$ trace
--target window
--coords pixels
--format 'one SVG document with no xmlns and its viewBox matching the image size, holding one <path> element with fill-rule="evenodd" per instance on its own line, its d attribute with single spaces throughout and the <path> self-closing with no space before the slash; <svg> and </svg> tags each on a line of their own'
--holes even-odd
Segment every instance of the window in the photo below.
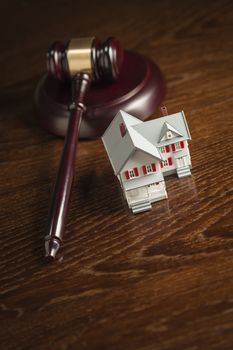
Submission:
<svg viewBox="0 0 233 350">
<path fill-rule="evenodd" d="M 147 173 L 151 173 L 152 171 L 152 166 L 151 165 L 147 165 L 146 167 L 147 171 Z"/>
<path fill-rule="evenodd" d="M 144 165 L 142 168 L 144 175 L 150 174 L 156 172 L 156 164 L 154 163 L 152 163 L 148 165 Z"/>
<path fill-rule="evenodd" d="M 170 147 L 171 146 L 168 145 L 160 147 L 160 152 L 163 153 L 169 153 L 170 151 Z"/>
<path fill-rule="evenodd" d="M 124 123 L 120 123 L 119 126 L 120 132 L 122 137 L 126 136 L 125 135 L 127 130 L 125 124 Z"/>
<path fill-rule="evenodd" d="M 130 178 L 134 178 L 135 176 L 134 171 L 132 170 L 130 170 L 129 173 Z"/>
<path fill-rule="evenodd" d="M 179 141 L 178 143 L 175 143 L 175 148 L 176 150 L 180 150 L 181 148 Z"/>
<path fill-rule="evenodd" d="M 160 162 L 160 164 L 161 168 L 165 167 L 170 166 L 173 164 L 172 158 L 170 156 L 169 158 L 165 160 Z"/>
<path fill-rule="evenodd" d="M 138 168 L 134 167 L 136 168 L 134 168 L 130 170 L 126 170 L 124 173 L 126 180 L 132 179 L 139 176 Z"/>
<path fill-rule="evenodd" d="M 183 149 L 185 146 L 184 141 L 179 141 L 181 142 L 178 142 L 174 144 L 172 144 L 172 150 L 173 152 L 176 151 Z"/>
</svg>

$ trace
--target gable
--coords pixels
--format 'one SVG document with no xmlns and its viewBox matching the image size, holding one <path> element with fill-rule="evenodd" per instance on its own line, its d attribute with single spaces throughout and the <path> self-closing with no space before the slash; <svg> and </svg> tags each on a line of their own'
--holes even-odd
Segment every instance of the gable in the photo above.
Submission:
<svg viewBox="0 0 233 350">
<path fill-rule="evenodd" d="M 141 124 L 137 125 L 133 125 L 132 128 L 136 130 L 139 133 L 151 143 L 156 146 L 160 147 L 172 143 L 191 139 L 188 127 L 185 116 L 183 111 L 177 113 L 155 119 L 147 121 Z M 162 138 L 166 135 L 163 134 L 167 131 L 171 131 L 173 138 L 169 139 Z M 164 126 L 165 122 L 167 124 Z"/>
<path fill-rule="evenodd" d="M 159 138 L 159 142 L 166 141 L 170 140 L 176 137 L 181 137 L 183 136 L 180 132 L 167 122 L 164 122 Z"/>
<path fill-rule="evenodd" d="M 162 159 L 161 155 L 158 149 L 153 145 L 132 127 L 143 123 L 142 121 L 120 110 L 117 114 L 110 125 L 102 136 L 102 140 L 114 171 L 115 175 L 119 173 L 131 155 L 138 149 L 142 150 L 143 152 L 159 159 Z"/>
<path fill-rule="evenodd" d="M 151 143 L 144 137 L 134 129 L 132 128 L 128 128 L 128 131 L 132 141 L 136 149 L 143 151 L 143 152 L 161 160 L 162 158 L 162 157 L 159 151 L 156 146 Z"/>
</svg>

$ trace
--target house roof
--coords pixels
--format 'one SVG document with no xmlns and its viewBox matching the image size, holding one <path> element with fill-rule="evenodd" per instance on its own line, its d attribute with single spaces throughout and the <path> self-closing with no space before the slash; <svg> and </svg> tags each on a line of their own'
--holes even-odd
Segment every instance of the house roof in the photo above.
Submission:
<svg viewBox="0 0 233 350">
<path fill-rule="evenodd" d="M 164 146 L 173 143 L 186 140 L 191 139 L 191 137 L 184 113 L 183 111 L 177 113 L 155 119 L 136 125 L 134 125 L 134 129 L 137 131 L 145 138 L 154 145 L 158 147 Z M 169 139 L 163 139 L 164 134 L 169 130 L 173 132 L 173 137 Z"/>
<path fill-rule="evenodd" d="M 176 142 L 191 139 L 191 138 L 185 117 L 184 111 L 145 122 L 144 122 L 123 111 L 119 111 L 103 135 L 102 140 L 111 163 L 115 174 L 118 174 L 124 166 L 132 154 L 138 149 L 158 159 L 163 160 L 161 153 L 160 155 L 159 147 Z M 119 125 L 123 123 L 127 133 L 122 137 Z M 167 131 L 171 131 L 170 140 L 165 137 Z"/>
<path fill-rule="evenodd" d="M 183 136 L 182 134 L 167 122 L 164 122 L 159 138 L 159 142 L 161 142 L 167 140 L 167 132 L 169 131 L 171 132 L 171 136 L 175 136 L 175 137 L 179 136 Z"/>
<path fill-rule="evenodd" d="M 148 154 L 153 156 L 158 159 L 162 160 L 162 157 L 158 149 L 144 137 L 132 127 L 128 127 L 127 129 L 131 139 L 133 143 L 135 148 L 140 150 Z"/>
<path fill-rule="evenodd" d="M 123 111 L 119 111 L 108 128 L 105 132 L 102 137 L 103 142 L 111 163 L 114 170 L 115 174 L 119 173 L 129 158 L 137 149 L 155 157 L 156 158 L 162 160 L 162 157 L 158 149 L 152 145 L 149 141 L 134 129 L 134 126 L 143 123 L 143 122 L 136 118 Z M 119 125 L 123 122 L 127 130 L 127 131 L 124 137 L 122 137 L 120 132 Z"/>
</svg>

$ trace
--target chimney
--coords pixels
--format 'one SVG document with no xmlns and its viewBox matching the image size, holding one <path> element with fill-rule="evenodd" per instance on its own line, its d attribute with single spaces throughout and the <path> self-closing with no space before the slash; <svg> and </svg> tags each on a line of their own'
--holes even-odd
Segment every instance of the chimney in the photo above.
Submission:
<svg viewBox="0 0 233 350">
<path fill-rule="evenodd" d="M 162 106 L 161 108 L 161 112 L 163 116 L 167 116 L 168 114 L 167 107 L 166 106 Z"/>
</svg>

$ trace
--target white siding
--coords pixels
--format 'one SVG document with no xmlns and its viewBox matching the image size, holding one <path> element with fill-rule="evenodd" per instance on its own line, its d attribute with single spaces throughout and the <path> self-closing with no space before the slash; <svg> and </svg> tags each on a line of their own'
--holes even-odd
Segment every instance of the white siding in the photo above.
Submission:
<svg viewBox="0 0 233 350">
<path fill-rule="evenodd" d="M 158 159 L 151 156 L 141 151 L 137 150 L 134 153 L 127 162 L 123 168 L 121 172 L 121 176 L 123 187 L 127 190 L 134 188 L 136 188 L 147 185 L 152 183 L 157 182 L 163 181 L 163 177 L 160 165 L 160 161 Z M 143 165 L 148 165 L 153 163 L 157 164 L 156 165 L 156 172 L 151 174 L 145 175 L 144 174 L 142 168 Z M 139 176 L 134 178 L 134 179 L 127 180 L 124 173 L 127 169 L 129 171 L 136 167 L 137 169 L 138 167 Z"/>
</svg>

